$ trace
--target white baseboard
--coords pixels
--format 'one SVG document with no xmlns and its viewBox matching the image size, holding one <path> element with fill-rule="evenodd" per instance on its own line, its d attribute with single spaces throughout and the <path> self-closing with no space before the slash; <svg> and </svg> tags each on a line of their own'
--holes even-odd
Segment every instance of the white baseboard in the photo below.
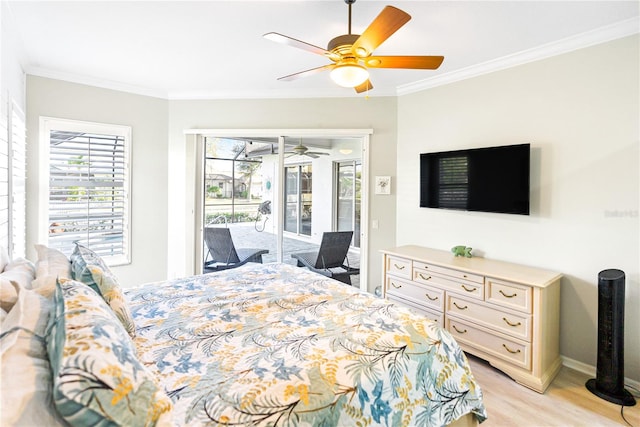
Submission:
<svg viewBox="0 0 640 427">
<path fill-rule="evenodd" d="M 586 364 L 578 361 L 574 359 L 563 356 L 561 356 L 563 366 L 570 368 L 588 375 L 595 378 L 596 374 L 596 367 L 591 365 Z M 637 390 L 640 390 L 640 382 L 633 380 L 629 378 L 625 378 L 624 384 L 633 387 Z"/>
</svg>

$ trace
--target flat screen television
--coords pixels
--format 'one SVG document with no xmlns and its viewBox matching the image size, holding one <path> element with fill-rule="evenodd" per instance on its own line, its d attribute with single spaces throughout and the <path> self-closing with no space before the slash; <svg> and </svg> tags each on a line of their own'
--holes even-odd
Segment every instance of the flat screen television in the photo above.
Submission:
<svg viewBox="0 0 640 427">
<path fill-rule="evenodd" d="M 420 206 L 427 208 L 454 209 L 460 210 L 529 215 L 530 203 L 530 144 L 513 145 L 430 153 L 421 153 L 420 158 Z"/>
</svg>

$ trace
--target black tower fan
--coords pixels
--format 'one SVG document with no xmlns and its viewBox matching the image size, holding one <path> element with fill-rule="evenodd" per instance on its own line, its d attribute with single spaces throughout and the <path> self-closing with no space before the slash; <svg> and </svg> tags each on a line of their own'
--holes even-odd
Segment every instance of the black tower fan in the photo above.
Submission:
<svg viewBox="0 0 640 427">
<path fill-rule="evenodd" d="M 610 402 L 625 406 L 634 406 L 636 401 L 629 391 L 624 388 L 624 335 L 625 293 L 625 272 L 615 269 L 608 269 L 600 272 L 598 276 L 598 329 L 596 378 L 587 380 L 586 387 L 597 396 Z"/>
</svg>

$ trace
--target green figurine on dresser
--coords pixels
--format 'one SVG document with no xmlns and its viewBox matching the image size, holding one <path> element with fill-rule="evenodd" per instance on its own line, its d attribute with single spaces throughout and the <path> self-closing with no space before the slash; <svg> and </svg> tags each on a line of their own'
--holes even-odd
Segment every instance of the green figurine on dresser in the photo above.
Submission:
<svg viewBox="0 0 640 427">
<path fill-rule="evenodd" d="M 454 246 L 451 250 L 451 251 L 456 257 L 461 256 L 468 257 L 466 258 L 471 258 L 472 256 L 471 252 L 472 248 L 471 247 L 467 247 L 463 245 L 458 245 L 460 246 Z"/>
</svg>

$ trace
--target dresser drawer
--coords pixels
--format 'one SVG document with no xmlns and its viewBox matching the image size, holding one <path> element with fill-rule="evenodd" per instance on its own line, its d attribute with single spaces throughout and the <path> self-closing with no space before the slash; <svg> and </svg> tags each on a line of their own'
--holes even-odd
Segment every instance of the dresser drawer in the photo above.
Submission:
<svg viewBox="0 0 640 427">
<path fill-rule="evenodd" d="M 484 299 L 484 285 L 480 283 L 470 282 L 462 279 L 458 280 L 449 276 L 444 276 L 417 268 L 413 268 L 413 280 L 416 282 L 422 283 L 436 287 L 442 288 L 448 291 L 454 292 L 482 300 Z"/>
<path fill-rule="evenodd" d="M 391 276 L 386 276 L 386 291 L 387 295 L 393 295 L 416 303 L 420 306 L 425 306 L 436 310 L 442 312 L 444 308 L 444 290 L 422 285 L 408 281 L 399 279 Z"/>
<path fill-rule="evenodd" d="M 532 313 L 532 288 L 527 286 L 497 280 L 491 278 L 487 278 L 485 300 L 494 304 L 528 313 Z"/>
<path fill-rule="evenodd" d="M 399 305 L 409 309 L 412 313 L 421 315 L 435 322 L 439 327 L 444 327 L 444 313 L 436 311 L 427 309 L 419 306 L 409 301 L 398 298 L 392 295 L 388 295 L 387 299 Z"/>
<path fill-rule="evenodd" d="M 530 342 L 532 330 L 531 321 L 531 316 L 522 313 L 516 314 L 512 312 L 502 311 L 484 303 L 480 302 L 476 302 L 471 299 L 466 299 L 452 294 L 448 294 L 446 304 L 446 313 L 469 320 L 475 324 L 483 325 L 491 329 L 502 332 L 510 336 Z"/>
<path fill-rule="evenodd" d="M 491 333 L 480 327 L 476 327 L 462 320 L 447 316 L 446 321 L 446 328 L 457 341 L 462 344 L 466 344 L 501 359 L 509 362 L 516 366 L 529 370 L 531 369 L 531 344 L 526 342 L 504 336 L 498 333 Z"/>
<path fill-rule="evenodd" d="M 398 257 L 392 256 L 387 255 L 386 260 L 386 270 L 387 274 L 392 274 L 396 276 L 403 277 L 411 280 L 412 268 L 412 260 L 407 259 Z"/>
<path fill-rule="evenodd" d="M 467 281 L 483 284 L 484 282 L 484 276 L 471 273 L 468 273 L 443 267 L 437 266 L 431 264 L 414 261 L 413 266 L 415 270 L 419 270 L 428 272 L 432 272 L 441 275 L 450 276 L 455 279 L 461 279 Z"/>
</svg>

